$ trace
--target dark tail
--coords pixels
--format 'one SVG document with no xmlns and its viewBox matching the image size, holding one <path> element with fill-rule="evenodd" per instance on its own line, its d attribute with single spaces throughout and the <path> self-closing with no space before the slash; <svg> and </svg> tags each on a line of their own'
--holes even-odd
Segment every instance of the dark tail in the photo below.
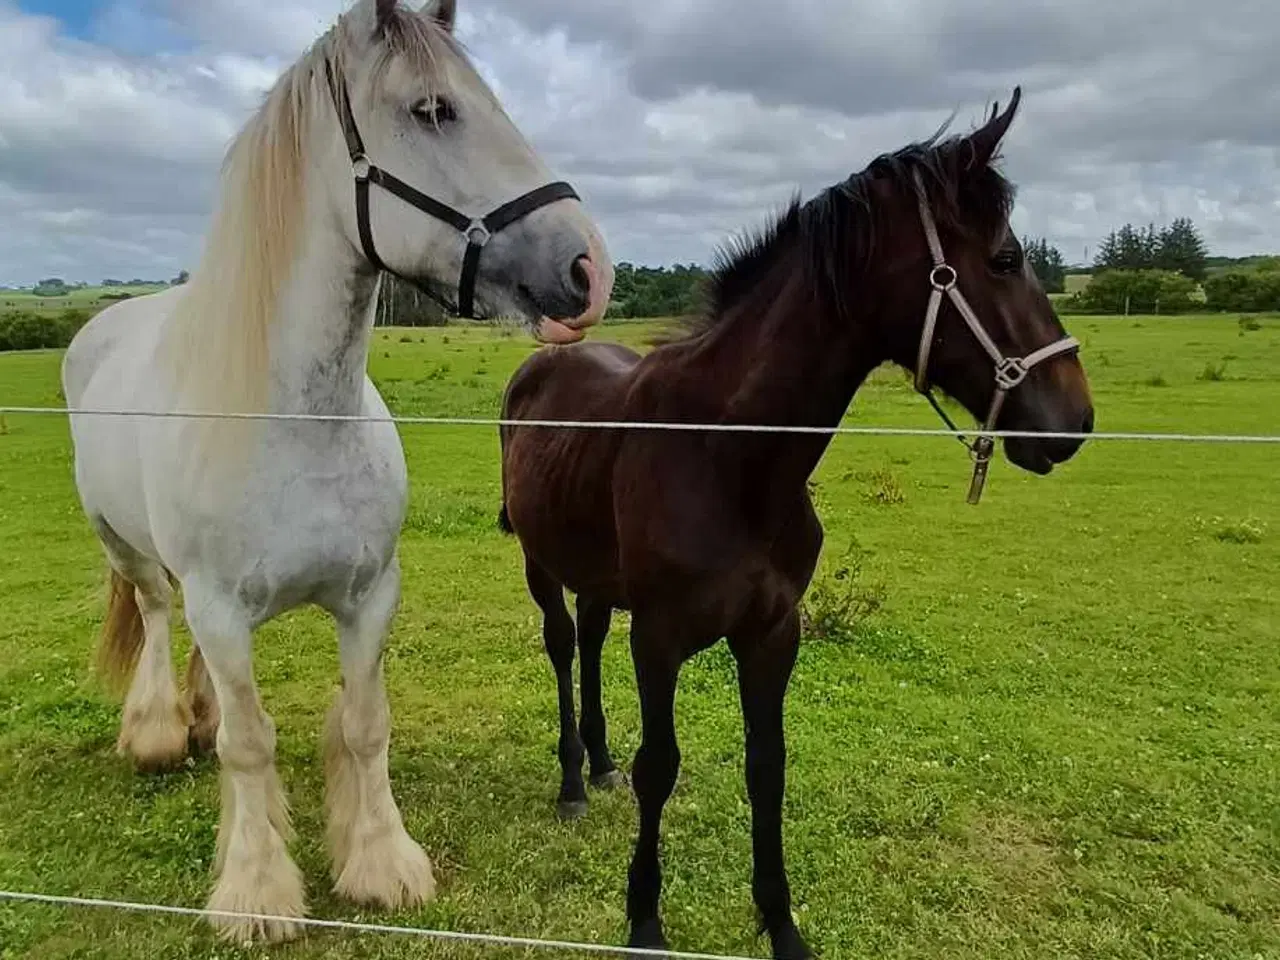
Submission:
<svg viewBox="0 0 1280 960">
<path fill-rule="evenodd" d="M 510 535 L 515 533 L 514 528 L 511 523 L 505 502 L 503 503 L 499 512 L 497 522 L 499 529 L 504 533 Z"/>
</svg>

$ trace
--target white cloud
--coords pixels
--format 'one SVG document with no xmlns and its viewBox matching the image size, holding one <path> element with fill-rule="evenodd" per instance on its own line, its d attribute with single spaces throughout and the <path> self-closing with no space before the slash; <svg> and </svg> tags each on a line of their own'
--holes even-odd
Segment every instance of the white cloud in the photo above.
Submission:
<svg viewBox="0 0 1280 960">
<path fill-rule="evenodd" d="M 727 235 L 757 223 L 798 188 L 808 194 L 860 168 L 876 154 L 929 134 L 957 106 L 961 128 L 979 117 L 987 98 L 1006 98 L 1014 82 L 1025 84 L 1024 108 L 1006 144 L 1006 170 L 1019 186 L 1018 231 L 1046 234 L 1075 260 L 1118 224 L 1192 216 L 1217 253 L 1280 250 L 1280 80 L 1274 66 L 1280 18 L 1255 0 L 1227 0 L 1208 6 L 1186 0 L 1078 1 L 1069 8 L 1039 0 L 879 0 L 850 6 L 819 0 L 461 0 L 459 33 L 513 116 L 553 167 L 574 183 L 602 222 L 616 258 L 655 263 L 705 259 Z M 345 0 L 115 0 L 97 20 L 88 43 L 62 35 L 54 21 L 21 13 L 10 0 L 0 0 L 0 221 L 18 226 L 0 233 L 0 283 L 29 282 L 51 271 L 90 281 L 106 276 L 168 275 L 195 261 L 223 149 L 272 81 L 346 6 Z"/>
</svg>

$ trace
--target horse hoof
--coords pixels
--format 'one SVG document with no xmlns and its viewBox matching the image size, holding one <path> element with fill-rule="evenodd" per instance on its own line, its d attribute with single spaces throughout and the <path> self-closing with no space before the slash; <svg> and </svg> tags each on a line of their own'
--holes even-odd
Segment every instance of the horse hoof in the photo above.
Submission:
<svg viewBox="0 0 1280 960">
<path fill-rule="evenodd" d="M 633 926 L 627 946 L 631 948 L 662 951 L 669 950 L 669 945 L 664 934 L 660 919 L 656 917 Z"/>
<path fill-rule="evenodd" d="M 561 820 L 567 821 L 571 821 L 579 819 L 585 816 L 588 810 L 588 804 L 586 800 L 580 801 L 559 801 L 557 805 L 557 811 Z"/>
<path fill-rule="evenodd" d="M 605 773 L 590 777 L 590 784 L 594 789 L 607 790 L 620 789 L 626 787 L 628 783 L 626 775 L 620 770 L 615 769 Z"/>
<path fill-rule="evenodd" d="M 772 938 L 773 956 L 776 960 L 813 960 L 814 954 L 796 928 L 792 926 L 788 929 L 780 932 L 776 937 Z"/>
</svg>

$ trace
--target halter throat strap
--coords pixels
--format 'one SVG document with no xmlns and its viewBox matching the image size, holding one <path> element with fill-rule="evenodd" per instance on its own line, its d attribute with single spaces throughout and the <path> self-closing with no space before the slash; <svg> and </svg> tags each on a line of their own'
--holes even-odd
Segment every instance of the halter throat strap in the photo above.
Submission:
<svg viewBox="0 0 1280 960">
<path fill-rule="evenodd" d="M 921 175 L 914 170 L 913 179 L 923 228 L 933 264 L 929 277 L 931 288 L 918 353 L 914 381 L 915 389 L 926 397 L 950 429 L 959 432 L 934 396 L 928 377 L 928 366 L 943 297 L 948 297 L 967 326 L 994 364 L 995 391 L 980 435 L 971 442 L 962 437 L 957 438 L 969 449 L 974 461 L 974 472 L 967 500 L 971 504 L 979 503 L 994 448 L 994 441 L 988 434 L 993 430 L 1009 392 L 1021 384 L 1033 368 L 1055 357 L 1079 350 L 1078 340 L 1068 335 L 1021 357 L 1008 357 L 999 349 L 958 287 L 958 273 L 946 261 Z"/>
<path fill-rule="evenodd" d="M 357 227 L 363 254 L 376 269 L 398 276 L 415 286 L 440 305 L 463 318 L 474 319 L 475 309 L 474 297 L 482 251 L 492 236 L 542 207 L 560 200 L 580 198 L 572 186 L 562 181 L 545 184 L 506 203 L 481 218 L 473 218 L 422 192 L 372 163 L 368 156 L 354 117 L 346 84 L 337 82 L 331 61 L 326 60 L 326 76 L 349 154 L 355 186 Z M 453 227 L 466 239 L 467 245 L 458 283 L 456 308 L 419 282 L 388 267 L 378 254 L 374 243 L 369 212 L 369 184 L 375 184 L 416 209 Z"/>
</svg>

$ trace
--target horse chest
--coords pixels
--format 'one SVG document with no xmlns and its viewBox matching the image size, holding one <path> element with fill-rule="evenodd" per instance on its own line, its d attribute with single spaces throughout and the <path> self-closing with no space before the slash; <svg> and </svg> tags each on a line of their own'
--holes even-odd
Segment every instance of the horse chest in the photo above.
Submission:
<svg viewBox="0 0 1280 960">
<path fill-rule="evenodd" d="M 207 573 L 230 590 L 253 622 L 261 623 L 299 604 L 314 602 L 336 613 L 352 610 L 393 559 L 407 495 L 407 479 L 399 447 L 384 444 L 357 446 L 330 445 L 329 450 L 313 452 L 277 435 L 263 444 L 264 454 L 253 462 L 243 494 L 215 501 L 217 508 L 184 514 L 182 524 L 164 523 L 163 528 L 173 533 L 169 554 L 177 559 L 177 569 L 192 568 L 191 558 L 199 557 Z"/>
</svg>

